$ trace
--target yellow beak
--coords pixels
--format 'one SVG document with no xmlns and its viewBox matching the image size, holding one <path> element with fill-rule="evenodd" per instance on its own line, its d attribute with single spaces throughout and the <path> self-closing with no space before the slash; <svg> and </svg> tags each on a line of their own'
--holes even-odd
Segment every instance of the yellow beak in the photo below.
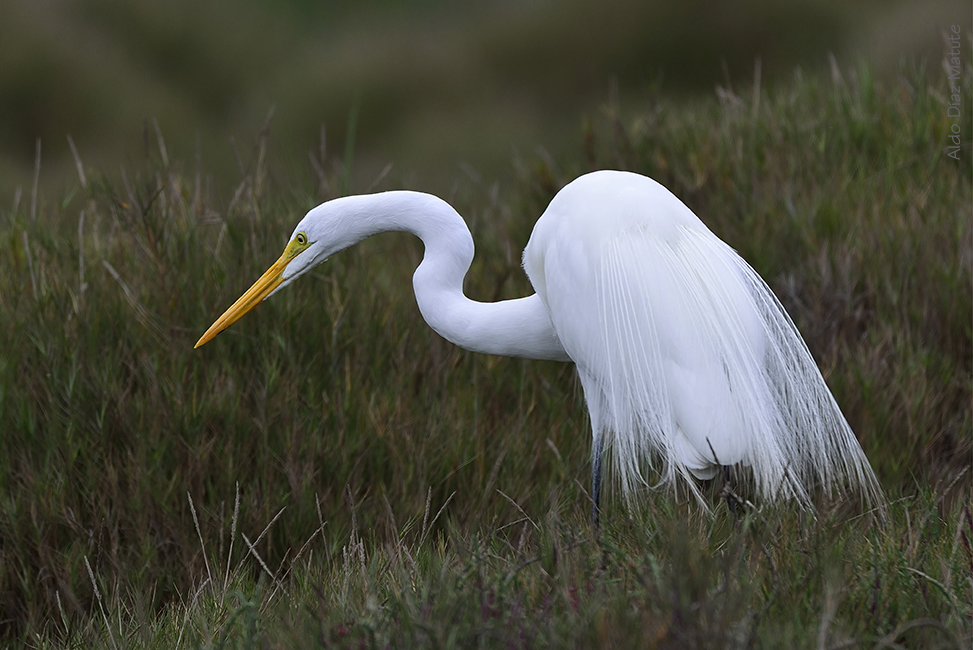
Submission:
<svg viewBox="0 0 973 650">
<path fill-rule="evenodd" d="M 283 272 L 287 265 L 293 260 L 295 253 L 289 245 L 280 258 L 206 331 L 193 348 L 198 348 L 211 340 L 254 308 L 275 289 L 283 282 Z"/>
</svg>

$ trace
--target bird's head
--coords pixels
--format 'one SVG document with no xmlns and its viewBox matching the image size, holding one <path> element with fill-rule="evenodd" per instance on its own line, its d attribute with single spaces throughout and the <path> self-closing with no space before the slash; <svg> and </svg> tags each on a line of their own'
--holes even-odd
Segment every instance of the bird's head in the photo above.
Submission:
<svg viewBox="0 0 973 650">
<path fill-rule="evenodd" d="M 324 261 L 331 255 L 345 247 L 344 242 L 334 236 L 333 227 L 329 222 L 325 203 L 308 213 L 296 227 L 280 258 L 205 332 L 194 347 L 198 348 L 211 340 L 250 311 L 263 300 L 290 283 L 317 264 Z"/>
</svg>

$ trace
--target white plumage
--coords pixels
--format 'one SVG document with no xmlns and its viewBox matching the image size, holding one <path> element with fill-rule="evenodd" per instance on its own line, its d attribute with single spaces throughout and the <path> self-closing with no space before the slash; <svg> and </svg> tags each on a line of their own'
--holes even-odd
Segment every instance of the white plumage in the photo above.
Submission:
<svg viewBox="0 0 973 650">
<path fill-rule="evenodd" d="M 792 498 L 808 504 L 812 489 L 849 486 L 877 505 L 883 500 L 870 466 L 792 321 L 759 275 L 667 189 L 649 178 L 628 172 L 602 171 L 587 174 L 564 186 L 538 220 L 524 253 L 524 265 L 536 295 L 497 303 L 479 303 L 463 296 L 462 283 L 473 257 L 473 241 L 463 219 L 442 199 L 416 192 L 395 192 L 339 198 L 316 207 L 301 221 L 281 259 L 202 336 L 198 348 L 264 299 L 331 255 L 371 235 L 392 229 L 412 232 L 424 241 L 425 255 L 413 278 L 417 303 L 427 323 L 449 341 L 478 352 L 576 363 L 593 427 L 593 514 L 597 514 L 602 449 L 609 451 L 614 476 L 629 497 L 637 487 L 658 482 L 644 470 L 654 465 L 664 485 L 681 479 L 699 496 L 694 477 L 711 478 L 722 464 L 751 466 L 759 494 L 765 499 Z"/>
<path fill-rule="evenodd" d="M 759 275 L 667 189 L 649 178 L 630 173 L 596 172 L 579 178 L 561 190 L 538 221 L 523 257 L 532 284 L 549 308 L 554 328 L 568 356 L 577 364 L 596 437 L 602 436 L 612 458 L 614 474 L 626 492 L 648 481 L 641 469 L 657 460 L 663 480 L 671 483 L 678 475 L 711 478 L 720 465 L 744 464 L 752 467 L 758 490 L 765 498 L 792 497 L 807 502 L 811 485 L 831 486 L 845 480 L 879 501 L 877 485 L 866 459 L 792 321 Z"/>
</svg>

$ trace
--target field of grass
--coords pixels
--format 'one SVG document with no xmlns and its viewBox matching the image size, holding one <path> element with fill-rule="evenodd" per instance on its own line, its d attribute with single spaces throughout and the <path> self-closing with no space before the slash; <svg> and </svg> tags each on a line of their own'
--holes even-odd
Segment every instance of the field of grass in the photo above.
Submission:
<svg viewBox="0 0 973 650">
<path fill-rule="evenodd" d="M 529 293 L 519 257 L 535 220 L 558 187 L 588 168 L 626 168 L 651 175 L 676 193 L 763 275 L 794 318 L 885 488 L 891 506 L 885 523 L 844 499 L 822 500 L 815 516 L 784 503 L 732 512 L 720 497 L 720 480 L 706 487 L 712 515 L 683 495 L 648 490 L 631 510 L 610 490 L 598 536 L 586 524 L 590 437 L 578 383 L 570 366 L 474 355 L 446 343 L 423 324 L 410 289 L 422 244 L 406 235 L 381 235 L 335 257 L 198 351 L 191 348 L 201 333 L 278 255 L 300 215 L 342 187 L 341 160 L 316 161 L 306 172 L 268 167 L 263 136 L 244 157 L 240 184 L 224 194 L 211 188 L 191 153 L 168 151 L 161 133 L 116 184 L 80 161 L 77 188 L 63 196 L 24 193 L 0 211 L 0 645 L 54 648 L 557 647 L 967 648 L 973 638 L 973 521 L 970 510 L 973 355 L 971 124 L 965 115 L 959 161 L 946 156 L 948 87 L 941 69 L 915 66 L 880 84 L 863 67 L 823 78 L 800 75 L 773 88 L 721 89 L 713 97 L 689 102 L 656 98 L 630 119 L 609 106 L 578 134 L 578 158 L 517 160 L 517 183 L 505 188 L 479 178 L 458 178 L 448 198 L 467 219 L 478 247 L 466 293 L 486 301 Z M 973 106 L 969 65 L 962 80 L 963 107 Z"/>
</svg>

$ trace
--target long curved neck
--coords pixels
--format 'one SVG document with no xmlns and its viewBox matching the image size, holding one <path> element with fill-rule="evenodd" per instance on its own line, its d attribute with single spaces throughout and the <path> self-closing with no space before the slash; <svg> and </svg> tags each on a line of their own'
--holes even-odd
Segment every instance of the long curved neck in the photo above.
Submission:
<svg viewBox="0 0 973 650">
<path fill-rule="evenodd" d="M 493 303 L 472 301 L 463 294 L 463 281 L 473 259 L 474 246 L 471 234 L 464 220 L 448 203 L 432 195 L 408 191 L 391 191 L 382 193 L 336 199 L 331 203 L 342 204 L 339 213 L 349 220 L 343 224 L 350 245 L 374 234 L 390 231 L 406 231 L 422 239 L 425 248 L 424 257 L 413 277 L 414 291 L 421 314 L 433 330 L 456 345 L 475 352 L 523 358 L 570 361 L 559 342 L 546 307 L 538 295 Z"/>
</svg>

